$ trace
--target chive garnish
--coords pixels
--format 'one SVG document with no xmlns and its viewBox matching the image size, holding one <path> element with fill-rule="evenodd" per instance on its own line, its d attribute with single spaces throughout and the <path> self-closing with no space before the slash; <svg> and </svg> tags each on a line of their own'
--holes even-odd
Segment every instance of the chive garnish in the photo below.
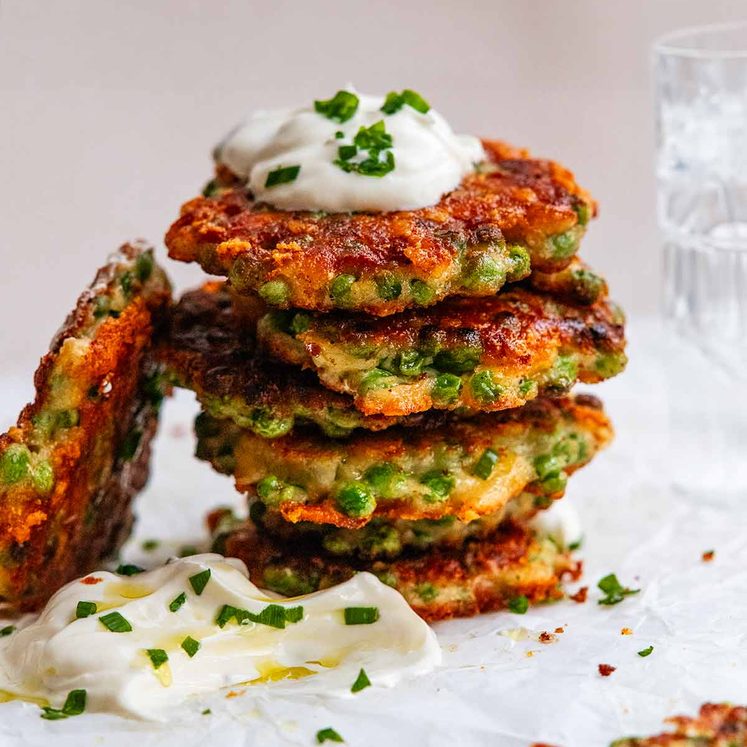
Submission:
<svg viewBox="0 0 747 747">
<path fill-rule="evenodd" d="M 169 607 L 170 612 L 177 612 L 186 601 L 186 593 L 182 592 L 170 602 Z"/>
<path fill-rule="evenodd" d="M 528 611 L 529 602 L 528 598 L 524 595 L 515 597 L 509 600 L 508 605 L 508 609 L 512 612 L 516 614 L 524 614 Z"/>
<path fill-rule="evenodd" d="M 57 709 L 50 707 L 43 707 L 41 717 L 50 720 L 57 720 L 82 714 L 85 710 L 87 694 L 85 689 L 79 689 L 69 691 L 62 709 Z"/>
<path fill-rule="evenodd" d="M 210 708 L 205 708 L 201 713 L 201 715 L 208 715 L 212 714 L 212 712 Z"/>
<path fill-rule="evenodd" d="M 329 727 L 317 731 L 316 738 L 318 744 L 321 744 L 327 741 L 339 743 L 344 743 L 343 739 L 335 730 Z"/>
<path fill-rule="evenodd" d="M 152 663 L 154 669 L 159 669 L 162 665 L 168 661 L 168 655 L 165 650 L 161 649 L 146 649 L 146 652 Z"/>
<path fill-rule="evenodd" d="M 653 651 L 654 649 L 653 645 L 649 645 L 648 647 L 644 649 L 637 652 L 637 655 L 641 657 L 646 657 L 650 655 Z"/>
<path fill-rule="evenodd" d="M 389 115 L 393 114 L 400 110 L 403 106 L 407 105 L 420 113 L 425 114 L 430 110 L 430 105 L 420 94 L 410 89 L 406 89 L 399 93 L 393 91 L 388 93 L 384 103 L 381 108 L 381 111 Z"/>
<path fill-rule="evenodd" d="M 85 601 L 78 601 L 76 608 L 76 618 L 78 619 L 85 618 L 97 612 L 97 605 L 95 602 Z"/>
<path fill-rule="evenodd" d="M 380 120 L 369 127 L 361 127 L 353 139 L 353 145 L 346 145 L 338 147 L 338 157 L 333 163 L 347 173 L 355 173 L 368 176 L 382 177 L 394 169 L 395 165 L 394 156 L 390 149 L 393 147 L 393 140 L 391 135 L 386 132 L 384 121 Z M 367 157 L 360 161 L 353 161 L 352 158 L 362 151 L 367 152 Z"/>
<path fill-rule="evenodd" d="M 8 625 L 0 629 L 0 637 L 5 637 L 11 635 L 16 629 L 17 628 L 13 625 Z"/>
<path fill-rule="evenodd" d="M 331 99 L 325 100 L 315 100 L 314 105 L 316 111 L 329 119 L 342 123 L 353 117 L 357 110 L 359 105 L 359 99 L 357 95 L 348 91 L 340 90 Z"/>
<path fill-rule="evenodd" d="M 583 544 L 584 538 L 583 536 L 577 540 L 573 542 L 571 542 L 568 546 L 568 550 L 570 551 L 574 551 L 580 549 Z"/>
<path fill-rule="evenodd" d="M 211 576 L 211 569 L 205 569 L 199 573 L 189 577 L 189 581 L 196 595 L 200 596 L 201 595 Z"/>
<path fill-rule="evenodd" d="M 281 605 L 271 604 L 265 608 L 257 615 L 249 614 L 249 619 L 255 622 L 284 630 L 286 621 L 285 610 Z"/>
<path fill-rule="evenodd" d="M 141 546 L 144 551 L 149 552 L 153 551 L 160 545 L 160 541 L 155 539 L 150 539 L 142 542 Z"/>
<path fill-rule="evenodd" d="M 117 633 L 132 632 L 132 625 L 118 612 L 114 611 L 100 617 L 98 619 L 109 631 Z"/>
<path fill-rule="evenodd" d="M 376 622 L 379 618 L 379 611 L 377 607 L 348 607 L 344 609 L 344 619 L 346 625 L 371 624 Z"/>
<path fill-rule="evenodd" d="M 143 568 L 134 564 L 120 564 L 117 569 L 116 572 L 118 575 L 131 576 L 144 572 Z"/>
<path fill-rule="evenodd" d="M 285 608 L 285 618 L 286 622 L 291 623 L 296 623 L 302 620 L 304 614 L 304 610 L 302 606 L 294 606 L 296 607 Z"/>
<path fill-rule="evenodd" d="M 238 623 L 239 621 L 237 613 L 241 612 L 239 609 L 230 605 L 223 605 L 216 617 L 215 623 L 221 628 L 222 628 L 234 617 Z"/>
<path fill-rule="evenodd" d="M 201 646 L 200 642 L 194 639 L 190 636 L 188 636 L 181 642 L 181 647 L 188 655 L 191 659 L 197 652 Z"/>
<path fill-rule="evenodd" d="M 356 679 L 351 688 L 351 692 L 356 693 L 372 685 L 364 669 L 362 667 Z"/>
<path fill-rule="evenodd" d="M 610 606 L 620 603 L 627 596 L 639 593 L 640 589 L 630 589 L 621 585 L 615 574 L 609 574 L 598 582 L 597 586 L 606 595 L 598 600 L 598 604 Z"/>
<path fill-rule="evenodd" d="M 279 185 L 292 182 L 297 178 L 301 168 L 300 164 L 287 167 L 280 167 L 268 173 L 266 178 L 265 185 L 266 188 L 270 188 Z"/>
</svg>

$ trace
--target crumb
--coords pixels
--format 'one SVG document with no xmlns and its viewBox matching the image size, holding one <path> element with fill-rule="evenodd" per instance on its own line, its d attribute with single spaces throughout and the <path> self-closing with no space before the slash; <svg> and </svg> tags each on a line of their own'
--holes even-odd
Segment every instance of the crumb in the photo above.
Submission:
<svg viewBox="0 0 747 747">
<path fill-rule="evenodd" d="M 715 555 L 715 551 L 713 550 L 709 550 L 704 552 L 703 552 L 701 557 L 703 562 L 710 562 L 714 559 Z"/>
<path fill-rule="evenodd" d="M 455 653 L 458 649 L 458 648 L 457 644 L 449 644 L 446 649 L 451 653 Z"/>
<path fill-rule="evenodd" d="M 584 586 L 579 589 L 574 595 L 570 595 L 570 599 L 578 603 L 585 603 L 587 599 L 588 591 L 588 587 Z"/>
<path fill-rule="evenodd" d="M 613 666 L 608 664 L 599 664 L 598 666 L 599 674 L 604 677 L 610 676 L 617 668 Z"/>
<path fill-rule="evenodd" d="M 557 634 L 561 634 L 565 632 L 565 631 L 564 627 L 560 626 L 562 627 L 557 627 L 554 632 Z"/>
<path fill-rule="evenodd" d="M 85 578 L 81 579 L 81 583 L 88 585 L 94 585 L 99 583 L 104 580 L 101 578 L 90 576 L 86 576 Z"/>
<path fill-rule="evenodd" d="M 533 651 L 529 650 L 525 652 L 525 656 L 528 658 L 529 658 L 533 657 L 534 653 Z"/>
<path fill-rule="evenodd" d="M 558 640 L 555 634 L 547 632 L 548 631 L 544 631 L 540 633 L 538 638 L 539 642 L 545 644 L 552 643 Z"/>
<path fill-rule="evenodd" d="M 228 699 L 229 698 L 234 698 L 239 696 L 243 694 L 243 692 L 231 690 L 227 693 L 225 697 Z"/>
<path fill-rule="evenodd" d="M 621 635 L 628 636 L 626 635 L 630 635 L 634 634 L 632 629 L 627 627 L 623 627 L 621 630 Z"/>
</svg>

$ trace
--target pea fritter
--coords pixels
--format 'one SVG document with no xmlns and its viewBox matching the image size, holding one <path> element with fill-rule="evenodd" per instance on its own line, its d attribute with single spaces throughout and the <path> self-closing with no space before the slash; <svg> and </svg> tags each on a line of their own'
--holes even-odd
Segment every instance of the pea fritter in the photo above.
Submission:
<svg viewBox="0 0 747 747">
<path fill-rule="evenodd" d="M 395 558 L 409 551 L 423 551 L 434 546 L 445 547 L 461 547 L 470 537 L 483 537 L 494 531 L 501 522 L 509 519 L 519 522 L 526 522 L 545 506 L 545 502 L 532 493 L 524 492 L 506 504 L 503 509 L 470 522 L 462 522 L 452 515 L 434 520 L 410 520 L 375 518 L 359 529 L 346 529 L 329 525 L 301 522 L 294 524 L 286 521 L 278 510 L 256 500 L 250 503 L 249 510 L 250 517 L 259 530 L 287 543 L 301 542 L 317 551 L 340 557 L 354 556 L 364 559 Z M 240 522 L 231 511 L 219 509 L 214 519 L 216 549 L 220 547 L 220 536 L 232 532 Z"/>
<path fill-rule="evenodd" d="M 434 207 L 381 214 L 280 211 L 255 201 L 243 183 L 222 166 L 203 196 L 186 203 L 165 237 L 171 258 L 198 263 L 209 273 L 228 276 L 236 293 L 257 294 L 271 306 L 326 311 L 337 309 L 355 310 L 382 316 L 409 308 L 430 306 L 453 294 L 482 297 L 494 295 L 505 283 L 519 281 L 535 270 L 547 273 L 563 270 L 572 260 L 596 206 L 590 195 L 577 185 L 570 171 L 551 161 L 531 158 L 528 152 L 496 141 L 484 141 L 487 159 Z"/>
<path fill-rule="evenodd" d="M 618 374 L 626 365 L 624 328 L 617 306 L 603 299 L 590 306 L 572 305 L 528 288 L 509 288 L 490 298 L 451 298 L 434 307 L 383 318 L 338 313 L 326 314 L 297 311 L 271 311 L 260 319 L 257 328 L 259 343 L 276 358 L 314 371 L 326 387 L 353 396 L 357 408 L 366 415 L 402 416 L 434 409 L 458 410 L 460 414 L 516 408 L 541 395 L 565 394 L 578 381 L 594 383 Z"/>
<path fill-rule="evenodd" d="M 552 541 L 517 523 L 505 521 L 493 532 L 481 538 L 471 538 L 460 548 L 432 548 L 426 552 L 388 561 L 342 560 L 296 543 L 286 543 L 256 531 L 250 520 L 220 537 L 220 549 L 228 555 L 239 558 L 247 564 L 251 580 L 259 586 L 287 596 L 309 593 L 348 580 L 356 571 L 370 571 L 402 594 L 414 610 L 428 622 L 455 617 L 465 617 L 505 608 L 523 596 L 531 604 L 563 598 L 562 580 L 578 578 L 581 566 Z"/>
<path fill-rule="evenodd" d="M 168 377 L 175 385 L 193 390 L 206 411 L 214 417 L 231 419 L 238 425 L 266 438 L 277 438 L 290 432 L 295 425 L 313 423 L 329 437 L 343 437 L 358 427 L 376 431 L 398 423 L 417 424 L 420 417 L 398 418 L 383 416 L 366 417 L 355 408 L 351 397 L 330 391 L 319 384 L 317 377 L 292 366 L 269 360 L 257 354 L 252 332 L 236 312 L 223 283 L 208 283 L 200 289 L 186 293 L 170 312 L 156 345 L 155 355 L 165 365 Z"/>
<path fill-rule="evenodd" d="M 526 490 L 534 494 L 539 505 L 547 505 L 552 498 L 563 494 L 568 475 L 588 462 L 611 438 L 612 428 L 597 399 L 580 395 L 574 399 L 536 400 L 522 408 L 461 420 L 435 414 L 416 428 L 395 427 L 379 433 L 361 431 L 344 440 L 333 441 L 316 432 L 298 431 L 277 439 L 267 439 L 228 420 L 220 420 L 203 413 L 196 419 L 197 457 L 210 461 L 216 470 L 233 475 L 238 490 L 250 493 L 291 523 L 305 521 L 357 530 L 375 517 L 414 520 L 454 516 L 465 522 L 503 510 L 508 502 Z"/>
<path fill-rule="evenodd" d="M 747 743 L 747 706 L 736 706 L 726 703 L 706 703 L 701 706 L 697 717 L 679 716 L 671 717 L 665 720 L 674 726 L 674 730 L 651 737 L 632 737 L 616 740 L 609 747 L 744 747 Z"/>
<path fill-rule="evenodd" d="M 151 439 L 156 429 L 158 408 L 163 394 L 160 372 L 148 357 L 153 328 L 170 298 L 170 286 L 161 269 L 154 262 L 151 250 L 125 244 L 98 273 L 60 330 L 35 374 L 36 399 L 21 412 L 16 426 L 0 436 L 0 604 L 22 610 L 38 609 L 60 586 L 96 567 L 104 558 L 116 551 L 129 532 L 132 521 L 130 502 L 147 481 Z"/>
</svg>

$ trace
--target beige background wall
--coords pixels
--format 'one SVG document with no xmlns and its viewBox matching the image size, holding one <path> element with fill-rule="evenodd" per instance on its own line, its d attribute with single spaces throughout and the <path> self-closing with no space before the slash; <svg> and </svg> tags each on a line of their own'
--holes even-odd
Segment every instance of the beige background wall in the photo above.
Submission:
<svg viewBox="0 0 747 747">
<path fill-rule="evenodd" d="M 181 201 L 193 195 L 210 174 L 209 148 L 238 119 L 253 108 L 292 104 L 331 94 L 349 80 L 363 91 L 380 92 L 405 86 L 418 89 L 461 130 L 505 138 L 566 162 L 601 201 L 602 214 L 583 247 L 585 256 L 609 277 L 614 294 L 633 315 L 656 311 L 658 290 L 658 243 L 654 224 L 652 99 L 649 76 L 649 45 L 657 34 L 677 26 L 747 17 L 747 0 L 435 0 L 362 2 L 262 0 L 5 0 L 0 6 L 0 291 L 0 353 L 3 373 L 29 374 L 58 324 L 106 254 L 126 238 L 143 236 L 158 244 Z M 180 284 L 196 281 L 200 273 L 182 266 L 170 268 Z"/>
</svg>

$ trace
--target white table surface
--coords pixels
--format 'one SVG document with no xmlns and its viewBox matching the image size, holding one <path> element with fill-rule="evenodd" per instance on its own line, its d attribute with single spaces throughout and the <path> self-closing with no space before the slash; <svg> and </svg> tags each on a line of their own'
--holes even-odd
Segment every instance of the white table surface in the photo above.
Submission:
<svg viewBox="0 0 747 747">
<path fill-rule="evenodd" d="M 253 687 L 240 697 L 226 699 L 223 693 L 195 704 L 178 723 L 152 725 L 95 714 L 52 723 L 41 719 L 36 707 L 16 702 L 0 706 L 0 747 L 99 744 L 111 747 L 190 745 L 313 745 L 318 729 L 331 725 L 352 745 L 500 745 L 525 747 L 535 741 L 558 745 L 603 745 L 623 735 L 658 733 L 666 715 L 695 712 L 704 701 L 747 702 L 747 493 L 716 504 L 697 494 L 683 494 L 670 488 L 672 456 L 669 446 L 667 394 L 674 389 L 666 378 L 663 336 L 651 321 L 631 324 L 630 365 L 625 374 L 592 390 L 603 398 L 618 431 L 613 445 L 571 480 L 567 498 L 577 507 L 584 529 L 584 576 L 579 584 L 591 587 L 587 603 L 563 602 L 530 610 L 524 617 L 503 612 L 435 625 L 444 653 L 443 666 L 431 675 L 405 682 L 391 690 L 373 687 L 349 700 L 294 693 L 292 683 Z M 139 524 L 124 556 L 151 565 L 182 544 L 205 543 L 203 516 L 215 504 L 242 504 L 228 480 L 192 458 L 191 421 L 197 409 L 190 393 L 166 403 L 150 484 L 138 501 Z M 642 592 L 613 607 L 598 606 L 596 582 L 610 571 Z M 30 382 L 7 377 L 0 389 L 0 416 L 6 425 L 29 392 Z M 156 554 L 146 555 L 138 547 L 144 538 L 166 539 Z M 538 633 L 564 627 L 555 643 L 539 644 Z M 600 662 L 617 667 L 609 678 L 598 675 Z M 651 644 L 655 651 L 645 659 L 635 653 Z M 701 553 L 714 548 L 715 560 L 705 564 Z M 212 709 L 212 716 L 198 716 L 206 704 Z"/>
</svg>

